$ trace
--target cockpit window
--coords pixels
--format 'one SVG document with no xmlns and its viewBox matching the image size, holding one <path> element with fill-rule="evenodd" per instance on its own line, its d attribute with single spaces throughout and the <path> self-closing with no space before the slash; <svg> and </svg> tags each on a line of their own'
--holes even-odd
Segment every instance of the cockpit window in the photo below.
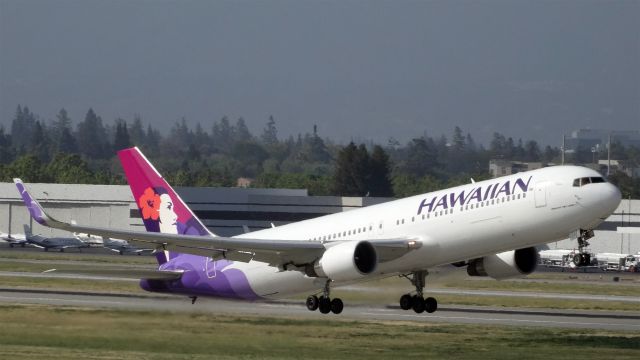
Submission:
<svg viewBox="0 0 640 360">
<path fill-rule="evenodd" d="M 603 183 L 606 181 L 601 177 L 582 177 L 584 178 L 580 178 L 574 179 L 573 184 L 574 187 L 579 187 L 592 183 Z"/>
</svg>

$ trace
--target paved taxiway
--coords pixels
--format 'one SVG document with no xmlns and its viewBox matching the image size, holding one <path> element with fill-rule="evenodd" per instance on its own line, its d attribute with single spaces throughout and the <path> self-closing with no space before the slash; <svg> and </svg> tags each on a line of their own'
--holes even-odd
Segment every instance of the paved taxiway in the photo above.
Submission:
<svg viewBox="0 0 640 360">
<path fill-rule="evenodd" d="M 307 310 L 302 303 L 286 301 L 259 303 L 202 298 L 193 305 L 187 297 L 161 296 L 147 296 L 65 292 L 37 290 L 0 289 L 0 303 L 64 305 L 101 308 L 185 312 L 200 312 L 222 314 L 270 316 L 289 316 L 308 319 L 339 318 L 353 320 L 406 321 L 436 323 L 500 324 L 505 325 L 547 327 L 582 328 L 630 331 L 635 332 L 640 331 L 640 312 L 601 312 L 509 309 L 499 308 L 442 305 L 435 314 L 417 314 L 390 306 L 375 307 L 362 305 L 346 304 L 344 311 L 341 315 L 329 314 L 325 315 Z"/>
</svg>

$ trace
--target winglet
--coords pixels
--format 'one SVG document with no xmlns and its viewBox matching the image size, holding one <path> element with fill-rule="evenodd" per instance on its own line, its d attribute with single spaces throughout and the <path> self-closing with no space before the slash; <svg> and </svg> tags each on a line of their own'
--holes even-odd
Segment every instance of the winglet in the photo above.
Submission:
<svg viewBox="0 0 640 360">
<path fill-rule="evenodd" d="M 22 198 L 24 203 L 28 210 L 32 218 L 37 222 L 42 225 L 47 225 L 47 221 L 51 222 L 52 219 L 47 215 L 42 207 L 29 193 L 26 189 L 21 179 L 17 178 L 13 178 L 14 182 Z"/>
</svg>

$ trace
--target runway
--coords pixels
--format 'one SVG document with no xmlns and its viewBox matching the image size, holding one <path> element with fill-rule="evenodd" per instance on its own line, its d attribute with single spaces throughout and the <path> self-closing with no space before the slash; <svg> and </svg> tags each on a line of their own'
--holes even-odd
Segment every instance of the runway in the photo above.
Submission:
<svg viewBox="0 0 640 360">
<path fill-rule="evenodd" d="M 326 318 L 337 318 L 349 320 L 404 321 L 426 323 L 443 323 L 494 324 L 520 326 L 616 330 L 636 332 L 640 330 L 640 312 L 603 312 L 540 310 L 467 306 L 452 306 L 443 304 L 434 314 L 417 314 L 411 311 L 404 311 L 394 306 L 375 306 L 346 304 L 343 313 L 339 315 L 331 314 L 326 315 L 308 311 L 302 302 L 281 301 L 262 303 L 223 300 L 206 298 L 200 298 L 193 306 L 187 297 L 155 295 L 104 294 L 85 292 L 68 292 L 41 290 L 0 289 L 0 303 L 11 304 L 38 304 L 152 311 L 163 311 L 193 313 L 208 313 L 278 317 L 285 316 L 318 320 Z"/>
</svg>

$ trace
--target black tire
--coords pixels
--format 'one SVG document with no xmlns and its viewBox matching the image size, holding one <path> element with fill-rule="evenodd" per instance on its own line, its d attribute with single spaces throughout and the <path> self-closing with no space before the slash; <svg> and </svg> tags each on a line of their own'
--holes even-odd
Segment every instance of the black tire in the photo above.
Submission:
<svg viewBox="0 0 640 360">
<path fill-rule="evenodd" d="M 577 266 L 582 266 L 582 258 L 581 254 L 575 254 L 573 257 L 573 263 Z"/>
<path fill-rule="evenodd" d="M 326 297 L 322 296 L 319 299 L 319 311 L 323 314 L 328 314 L 331 310 L 331 302 L 329 298 L 324 298 Z"/>
<path fill-rule="evenodd" d="M 319 305 L 319 300 L 317 296 L 313 295 L 310 295 L 306 300 L 306 306 L 308 310 L 313 311 L 317 310 Z"/>
<path fill-rule="evenodd" d="M 414 296 L 412 300 L 412 305 L 414 312 L 418 313 L 419 314 L 424 312 L 425 310 L 425 300 L 417 296 Z"/>
<path fill-rule="evenodd" d="M 401 296 L 399 303 L 402 310 L 408 310 L 412 308 L 412 302 L 413 300 L 411 295 L 407 294 Z"/>
<path fill-rule="evenodd" d="M 584 253 L 582 254 L 583 266 L 587 266 L 591 265 L 591 257 L 589 253 Z"/>
<path fill-rule="evenodd" d="M 331 312 L 332 312 L 335 314 L 340 314 L 343 310 L 344 306 L 342 300 L 338 298 L 335 298 L 331 300 L 330 305 Z"/>
<path fill-rule="evenodd" d="M 432 297 L 427 297 L 429 298 L 425 299 L 425 309 L 427 313 L 432 313 L 436 311 L 438 306 L 437 301 L 436 299 Z"/>
</svg>

